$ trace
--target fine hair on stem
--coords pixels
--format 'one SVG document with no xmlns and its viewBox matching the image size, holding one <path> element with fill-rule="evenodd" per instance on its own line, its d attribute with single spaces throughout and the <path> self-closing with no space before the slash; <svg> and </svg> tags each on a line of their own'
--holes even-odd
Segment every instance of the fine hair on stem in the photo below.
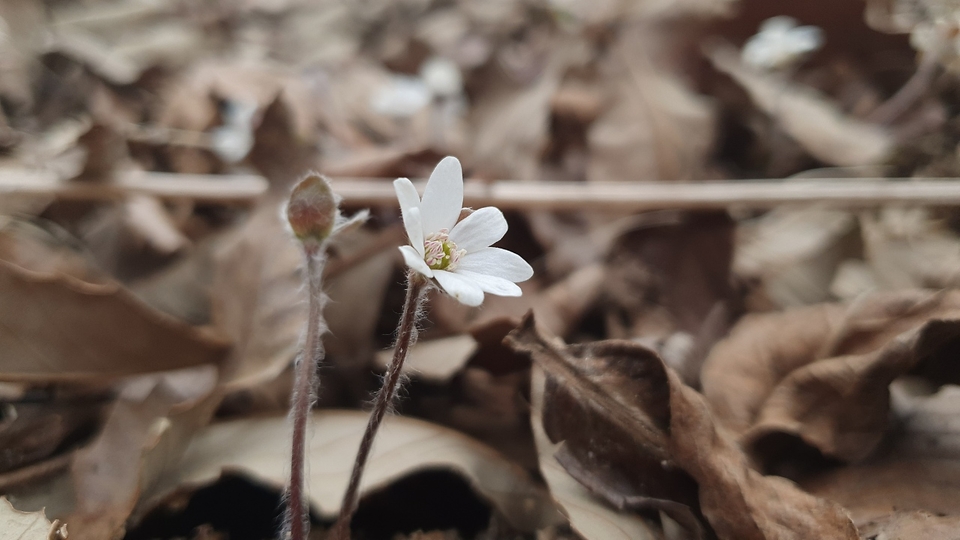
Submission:
<svg viewBox="0 0 960 540">
<path fill-rule="evenodd" d="M 360 482 L 377 433 L 385 415 L 392 406 L 402 375 L 402 368 L 410 347 L 415 342 L 417 333 L 416 326 L 428 283 L 420 274 L 412 270 L 407 272 L 407 290 L 397 334 L 393 357 L 386 373 L 383 384 L 375 397 L 369 421 L 360 442 L 348 486 L 343 498 L 338 518 L 329 536 L 334 540 L 349 540 L 350 523 L 358 502 Z"/>
</svg>

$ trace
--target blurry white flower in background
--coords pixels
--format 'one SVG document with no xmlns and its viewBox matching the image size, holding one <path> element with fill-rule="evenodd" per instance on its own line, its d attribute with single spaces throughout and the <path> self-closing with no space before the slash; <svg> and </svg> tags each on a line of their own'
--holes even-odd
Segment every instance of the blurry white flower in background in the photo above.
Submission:
<svg viewBox="0 0 960 540">
<path fill-rule="evenodd" d="M 403 118 L 412 116 L 429 104 L 432 96 L 430 90 L 421 78 L 404 75 L 392 75 L 386 84 L 380 87 L 373 95 L 371 105 L 374 111 L 384 115 Z"/>
<path fill-rule="evenodd" d="M 254 128 L 253 123 L 258 107 L 257 103 L 234 101 L 226 101 L 223 111 L 223 124 L 210 132 L 212 149 L 221 159 L 228 163 L 237 163 L 244 159 L 251 149 L 254 143 Z"/>
<path fill-rule="evenodd" d="M 377 113 L 398 118 L 406 118 L 414 115 L 429 104 L 434 98 L 447 100 L 461 96 L 463 91 L 463 81 L 460 69 L 452 60 L 435 56 L 425 61 L 422 65 L 418 76 L 392 74 L 386 83 L 373 93 L 370 106 Z"/>
<path fill-rule="evenodd" d="M 434 56 L 423 63 L 420 70 L 420 76 L 433 95 L 440 98 L 453 97 L 460 95 L 463 90 L 463 81 L 461 72 L 457 64 L 450 60 L 442 57 Z"/>
<path fill-rule="evenodd" d="M 761 24 L 759 32 L 748 40 L 743 47 L 741 55 L 744 63 L 755 68 L 766 70 L 783 69 L 791 66 L 806 55 L 819 49 L 822 45 L 824 40 L 822 30 L 815 26 L 799 26 L 794 18 L 786 16 L 778 16 L 766 20 Z"/>
</svg>

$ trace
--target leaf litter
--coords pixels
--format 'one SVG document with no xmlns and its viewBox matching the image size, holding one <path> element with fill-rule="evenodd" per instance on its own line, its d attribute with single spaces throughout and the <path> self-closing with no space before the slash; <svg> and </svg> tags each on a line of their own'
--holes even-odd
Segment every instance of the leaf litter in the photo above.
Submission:
<svg viewBox="0 0 960 540">
<path fill-rule="evenodd" d="M 956 5 L 940 0 L 839 3 L 696 0 L 670 3 L 533 1 L 374 2 L 259 0 L 200 5 L 129 0 L 14 0 L 0 4 L 0 490 L 0 537 L 163 538 L 242 538 L 246 517 L 268 515 L 256 538 L 275 535 L 290 428 L 285 418 L 307 305 L 301 258 L 278 212 L 291 184 L 311 169 L 343 181 L 425 177 L 444 155 L 458 156 L 470 181 L 567 182 L 591 189 L 609 184 L 781 178 L 785 194 L 807 179 L 862 185 L 863 178 L 958 176 Z M 535 205 L 507 212 L 509 231 L 499 245 L 524 257 L 536 271 L 519 298 L 491 298 L 478 310 L 434 292 L 408 367 L 408 381 L 363 483 L 355 538 L 760 539 L 803 538 L 953 538 L 959 517 L 958 370 L 960 224 L 954 207 L 785 205 L 703 211 L 695 201 L 666 210 L 629 215 L 586 201 L 577 211 L 550 211 Z M 406 242 L 397 206 L 372 207 L 372 220 L 331 244 L 326 279 L 328 333 L 312 427 L 309 488 L 320 539 L 337 509 L 368 400 L 387 364 L 402 301 L 402 262 L 394 248 Z M 774 66 L 750 61 L 741 48 L 774 15 L 821 28 L 819 49 L 781 56 Z M 233 197 L 232 178 L 263 176 L 261 197 Z M 250 486 L 224 521 L 212 501 L 238 485 Z M 195 183 L 214 195 L 197 198 L 169 189 L 169 179 Z M 425 507 L 445 500 L 459 510 L 438 521 Z M 114 190 L 131 178 L 153 178 L 154 187 Z"/>
</svg>

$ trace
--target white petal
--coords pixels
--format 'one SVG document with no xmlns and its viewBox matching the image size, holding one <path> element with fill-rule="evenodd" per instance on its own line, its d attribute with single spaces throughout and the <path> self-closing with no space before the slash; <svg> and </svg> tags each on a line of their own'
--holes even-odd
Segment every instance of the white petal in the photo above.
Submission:
<svg viewBox="0 0 960 540">
<path fill-rule="evenodd" d="M 469 253 L 487 247 L 500 240 L 509 228 L 501 210 L 494 207 L 485 207 L 474 212 L 458 223 L 450 233 L 449 239 L 454 242 L 459 249 L 464 249 Z"/>
<path fill-rule="evenodd" d="M 401 214 L 405 229 L 410 243 L 420 254 L 422 260 L 424 253 L 424 235 L 423 230 L 419 196 L 413 184 L 406 178 L 399 178 L 394 181 L 394 187 L 397 195 L 401 210 Z"/>
<path fill-rule="evenodd" d="M 460 260 L 457 269 L 461 270 L 499 277 L 515 282 L 522 282 L 533 276 L 533 268 L 517 254 L 498 248 L 489 247 L 471 253 L 469 252 Z"/>
<path fill-rule="evenodd" d="M 481 288 L 470 279 L 459 274 L 442 270 L 438 270 L 434 272 L 434 277 L 444 290 L 446 292 L 462 303 L 469 306 L 478 306 L 482 303 L 484 294 Z"/>
<path fill-rule="evenodd" d="M 401 209 L 402 210 L 414 207 L 420 208 L 420 197 L 413 183 L 407 178 L 398 178 L 393 183 Z"/>
<path fill-rule="evenodd" d="M 457 158 L 449 156 L 440 161 L 432 173 L 425 189 L 420 206 L 422 214 L 423 231 L 427 234 L 437 232 L 443 229 L 451 230 L 456 223 L 461 211 L 463 202 L 463 182 L 461 165 Z"/>
<path fill-rule="evenodd" d="M 522 290 L 515 283 L 503 278 L 459 269 L 454 272 L 468 278 L 481 288 L 484 292 L 501 296 L 507 296 L 518 297 L 522 295 Z"/>
<path fill-rule="evenodd" d="M 411 246 L 399 246 L 405 262 L 410 268 L 430 278 L 434 277 L 434 273 L 424 260 L 422 255 L 418 254 Z"/>
</svg>

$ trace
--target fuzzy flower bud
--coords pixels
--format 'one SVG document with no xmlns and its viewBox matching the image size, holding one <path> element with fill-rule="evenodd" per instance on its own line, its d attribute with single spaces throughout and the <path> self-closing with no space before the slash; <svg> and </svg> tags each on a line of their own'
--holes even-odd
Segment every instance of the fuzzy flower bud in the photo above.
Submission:
<svg viewBox="0 0 960 540">
<path fill-rule="evenodd" d="M 326 178 L 316 173 L 310 173 L 293 188 L 286 212 L 286 216 L 294 234 L 298 239 L 304 242 L 311 241 L 322 243 L 331 235 L 339 220 L 339 201 Z"/>
</svg>

